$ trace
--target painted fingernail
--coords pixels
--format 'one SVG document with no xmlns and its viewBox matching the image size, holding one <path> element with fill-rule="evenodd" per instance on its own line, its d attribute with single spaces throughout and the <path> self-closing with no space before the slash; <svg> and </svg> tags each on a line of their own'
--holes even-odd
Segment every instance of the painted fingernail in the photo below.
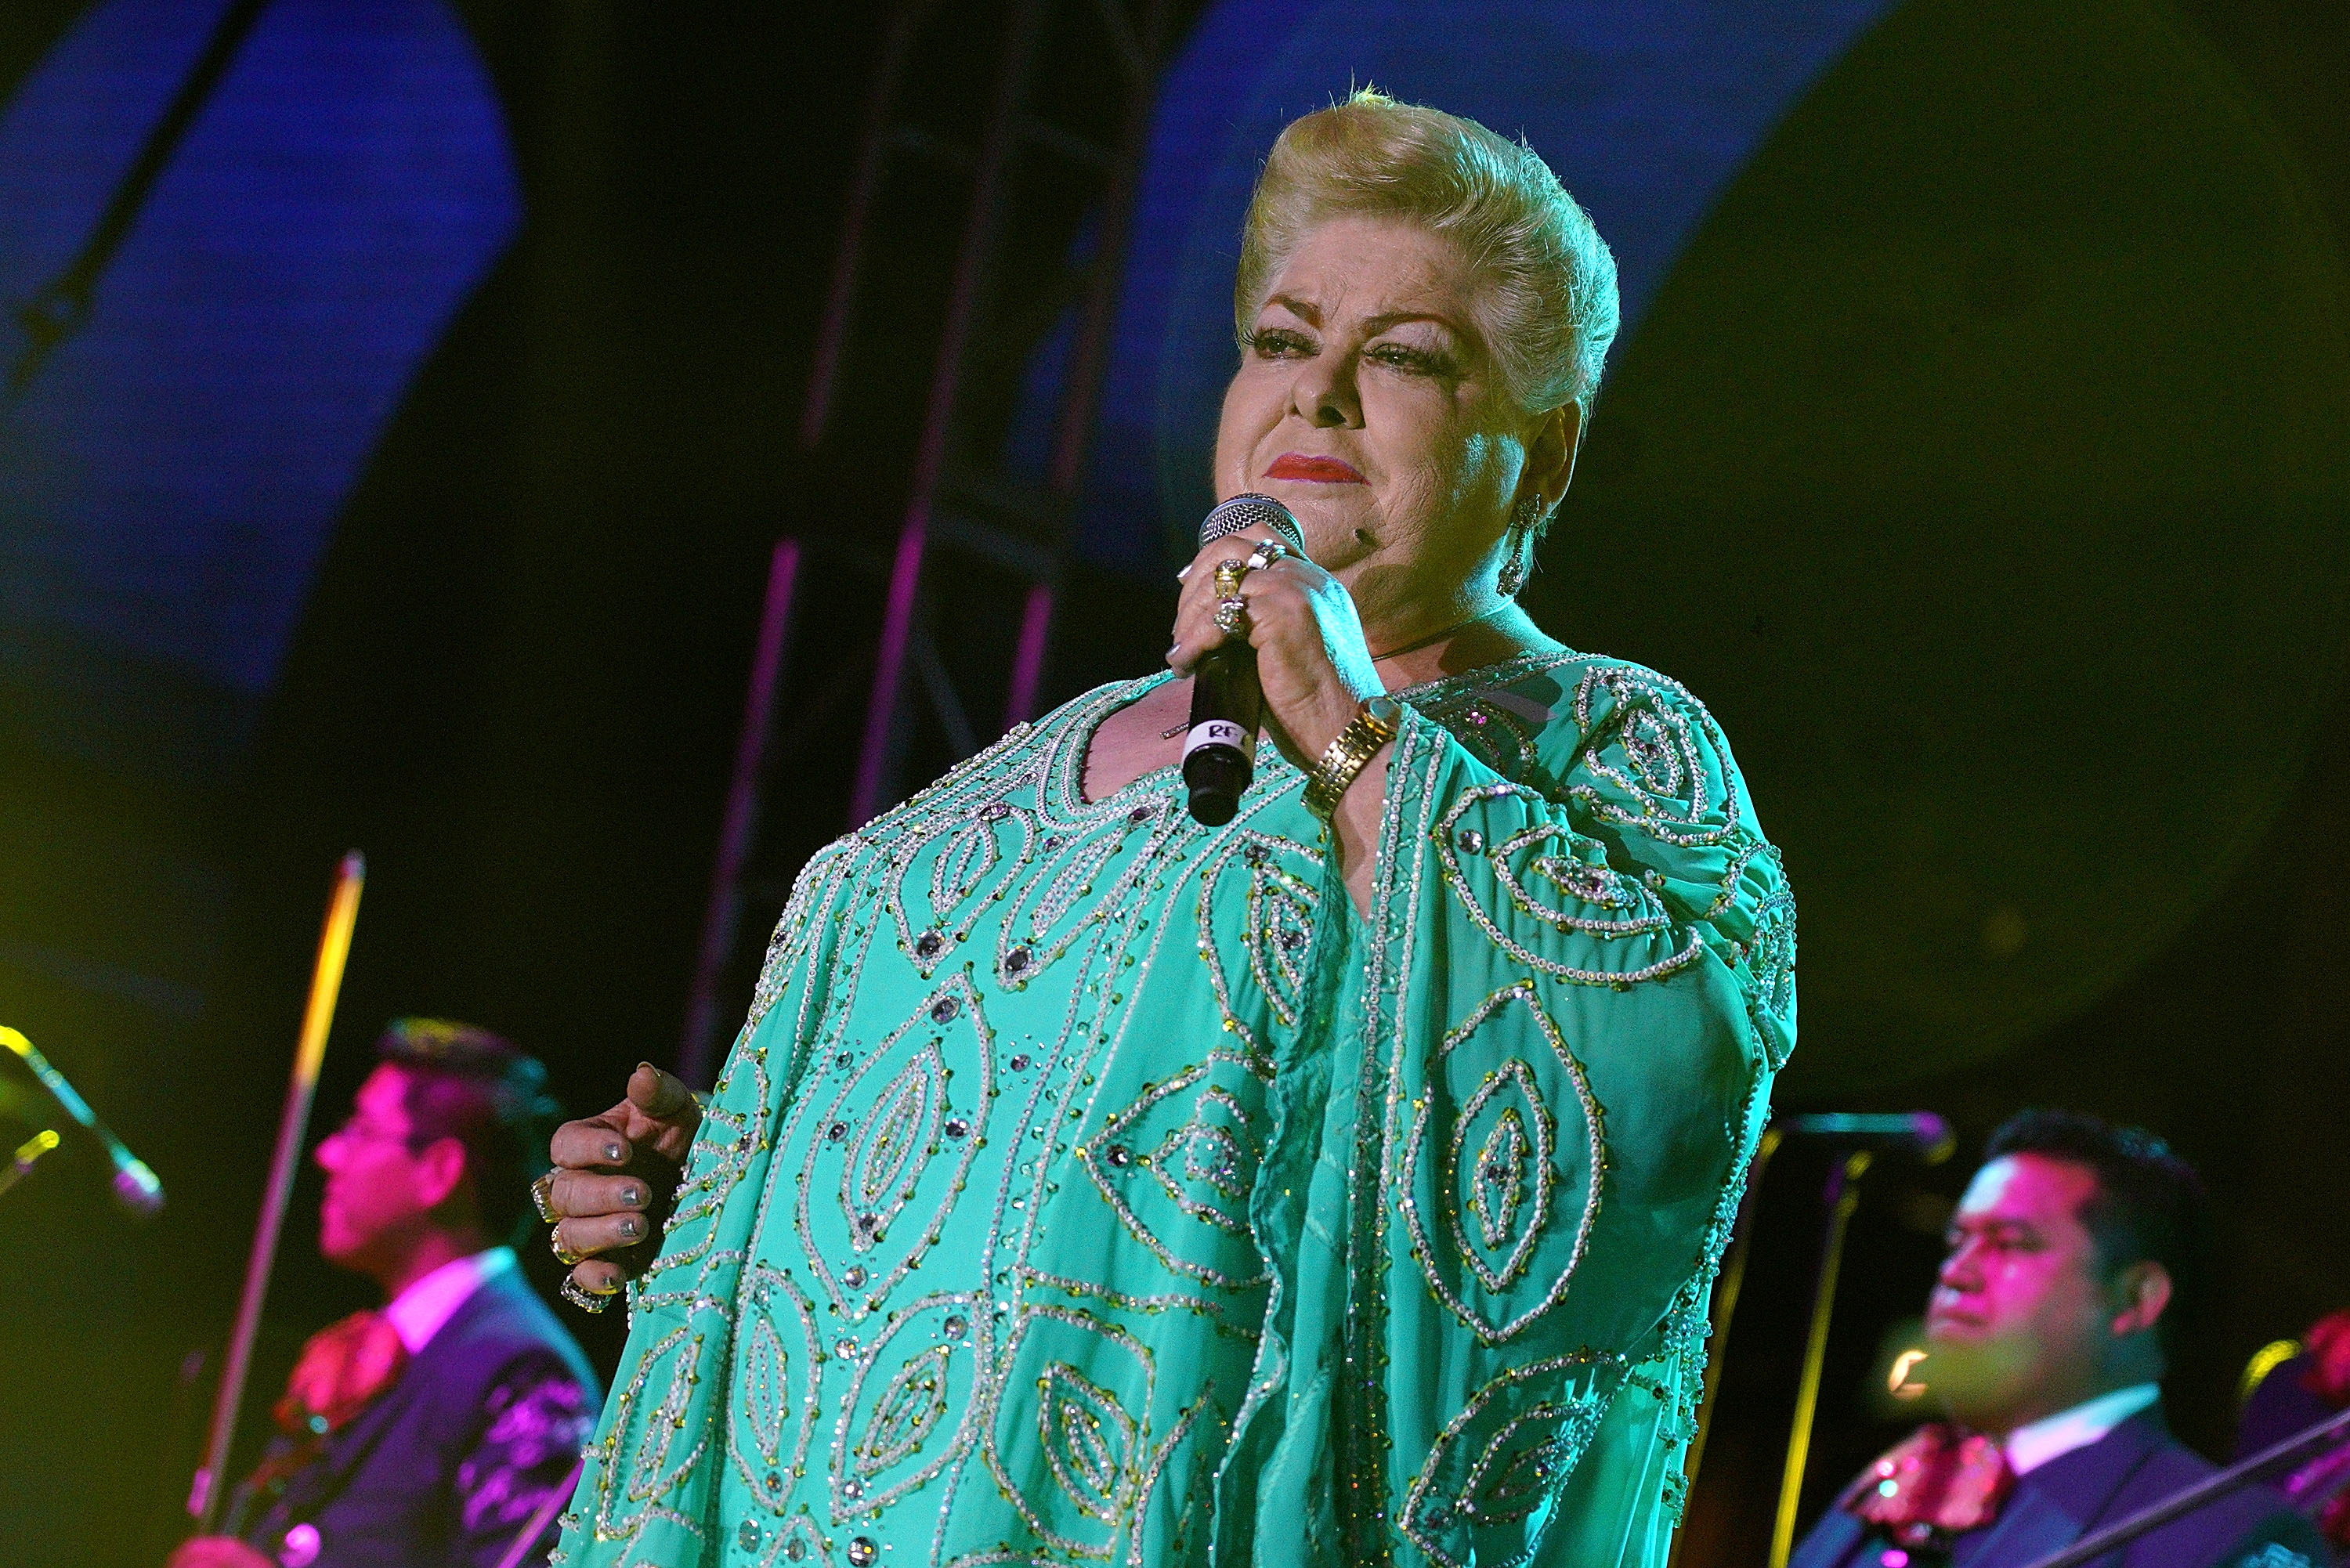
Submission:
<svg viewBox="0 0 2350 1568">
<path fill-rule="evenodd" d="M 622 1147 L 617 1143 L 607 1143 L 603 1150 L 606 1160 L 610 1163 L 618 1163 L 622 1158 Z"/>
<path fill-rule="evenodd" d="M 643 1203 L 645 1196 L 641 1189 L 630 1187 L 624 1189 L 621 1195 L 621 1201 L 626 1205 L 632 1208 L 639 1206 Z"/>
<path fill-rule="evenodd" d="M 640 1222 L 633 1216 L 625 1216 L 619 1220 L 618 1229 L 623 1236 L 633 1238 L 640 1233 Z"/>
<path fill-rule="evenodd" d="M 659 1069 L 648 1061 L 640 1061 L 638 1064 L 638 1070 L 650 1070 L 658 1073 Z"/>
</svg>

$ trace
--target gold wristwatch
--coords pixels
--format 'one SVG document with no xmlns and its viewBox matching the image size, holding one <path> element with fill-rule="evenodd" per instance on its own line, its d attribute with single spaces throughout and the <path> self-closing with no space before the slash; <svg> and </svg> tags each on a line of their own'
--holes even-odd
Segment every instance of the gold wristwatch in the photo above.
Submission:
<svg viewBox="0 0 2350 1568">
<path fill-rule="evenodd" d="M 1401 703 L 1382 694 L 1362 701 L 1354 718 L 1329 744 L 1310 775 L 1304 790 L 1304 804 L 1318 818 L 1328 821 L 1345 793 L 1376 753 L 1396 738 L 1402 717 Z"/>
</svg>

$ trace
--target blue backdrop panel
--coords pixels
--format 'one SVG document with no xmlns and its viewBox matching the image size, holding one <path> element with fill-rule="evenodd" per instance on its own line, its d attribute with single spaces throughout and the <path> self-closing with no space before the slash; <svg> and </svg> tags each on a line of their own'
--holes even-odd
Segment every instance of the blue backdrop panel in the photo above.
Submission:
<svg viewBox="0 0 2350 1568">
<path fill-rule="evenodd" d="M 278 669 L 338 514 L 411 377 L 519 227 L 519 178 L 490 81 L 463 29 L 439 0 L 274 0 L 193 123 L 98 286 L 90 318 L 0 416 L 0 697 L 59 745 L 140 770 L 229 763 Z M 24 85 L 0 121 L 0 302 L 25 301 L 68 263 L 199 54 L 224 4 L 166 0 L 108 0 L 87 14 Z M 25 345 L 13 313 L 0 324 L 0 359 L 13 364 Z"/>
</svg>

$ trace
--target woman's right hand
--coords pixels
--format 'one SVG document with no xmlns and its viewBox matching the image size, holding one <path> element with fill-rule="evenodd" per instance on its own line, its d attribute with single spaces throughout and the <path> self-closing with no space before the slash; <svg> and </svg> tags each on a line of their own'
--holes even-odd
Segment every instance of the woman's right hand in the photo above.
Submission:
<svg viewBox="0 0 2350 1568">
<path fill-rule="evenodd" d="M 572 1283 L 590 1296 L 608 1296 L 646 1268 L 657 1253 L 660 1231 L 702 1115 L 702 1105 L 681 1080 L 648 1064 L 640 1064 L 629 1081 L 624 1099 L 602 1115 L 565 1123 L 554 1134 L 549 1148 L 555 1168 L 546 1190 L 558 1250 L 587 1256 L 571 1272 Z"/>
</svg>

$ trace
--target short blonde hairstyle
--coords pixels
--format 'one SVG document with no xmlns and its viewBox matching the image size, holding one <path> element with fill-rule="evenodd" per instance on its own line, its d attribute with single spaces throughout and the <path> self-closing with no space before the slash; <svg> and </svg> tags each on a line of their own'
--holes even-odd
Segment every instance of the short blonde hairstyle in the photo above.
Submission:
<svg viewBox="0 0 2350 1568">
<path fill-rule="evenodd" d="M 1234 296 L 1236 328 L 1244 345 L 1281 267 L 1309 229 L 1341 216 L 1384 216 L 1409 220 L 1454 240 L 1482 276 L 1479 327 L 1498 359 L 1504 387 L 1528 411 L 1544 412 L 1573 401 L 1587 413 L 1620 319 L 1616 264 L 1589 218 L 1535 151 L 1472 120 L 1362 89 L 1345 101 L 1292 121 L 1278 137 L 1263 169 L 1245 220 Z"/>
</svg>

